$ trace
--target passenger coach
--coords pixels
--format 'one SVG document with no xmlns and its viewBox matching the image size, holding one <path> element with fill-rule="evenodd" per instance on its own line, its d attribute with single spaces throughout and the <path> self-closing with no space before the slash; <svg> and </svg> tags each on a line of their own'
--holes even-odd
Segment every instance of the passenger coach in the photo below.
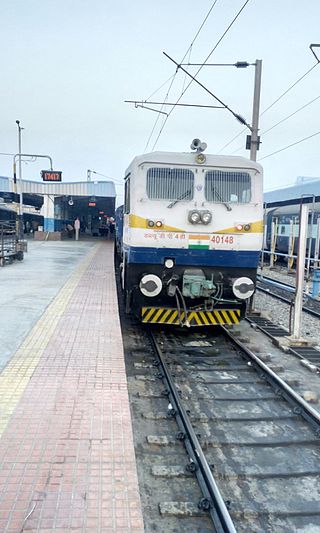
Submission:
<svg viewBox="0 0 320 533">
<path fill-rule="evenodd" d="M 119 251 L 121 247 L 122 286 L 124 291 L 127 312 L 134 312 L 142 322 L 178 324 L 187 326 L 237 323 L 245 314 L 248 301 L 255 291 L 256 274 L 263 237 L 262 167 L 258 164 L 240 157 L 209 155 L 202 152 L 203 144 L 196 138 L 191 146 L 197 153 L 176 153 L 156 152 L 136 157 L 128 168 L 125 177 L 125 201 L 123 209 L 123 228 L 122 241 L 117 235 Z"/>
</svg>

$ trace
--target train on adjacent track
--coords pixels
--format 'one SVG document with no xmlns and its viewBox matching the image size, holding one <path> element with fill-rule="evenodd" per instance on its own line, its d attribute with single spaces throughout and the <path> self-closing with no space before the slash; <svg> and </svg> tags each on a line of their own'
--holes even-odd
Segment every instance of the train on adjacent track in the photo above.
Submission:
<svg viewBox="0 0 320 533">
<path fill-rule="evenodd" d="M 237 323 L 244 317 L 249 301 L 255 290 L 257 269 L 263 240 L 263 172 L 259 164 L 241 157 L 212 155 L 203 153 L 206 145 L 195 138 L 191 145 L 192 153 L 157 152 L 141 155 L 134 159 L 125 174 L 125 202 L 116 212 L 116 235 L 115 250 L 120 264 L 126 311 L 135 313 L 142 322 L 188 326 L 202 326 Z"/>
<path fill-rule="evenodd" d="M 43 217 L 39 213 L 35 213 L 25 209 L 23 216 L 24 224 L 24 232 L 27 233 L 31 232 L 40 225 L 43 226 Z M 17 212 L 14 206 L 10 204 L 0 203 L 0 221 L 4 221 L 8 222 L 12 221 L 16 221 L 17 216 Z"/>
<path fill-rule="evenodd" d="M 309 205 L 308 222 L 308 230 L 306 248 L 306 256 L 319 259 L 320 233 L 320 197 L 308 196 L 279 202 L 274 202 L 266 205 L 265 222 L 265 249 L 271 252 L 285 254 L 291 256 L 296 255 L 298 250 L 298 243 L 300 219 L 300 209 L 301 203 L 305 203 Z M 293 258 L 291 262 L 293 265 Z"/>
</svg>

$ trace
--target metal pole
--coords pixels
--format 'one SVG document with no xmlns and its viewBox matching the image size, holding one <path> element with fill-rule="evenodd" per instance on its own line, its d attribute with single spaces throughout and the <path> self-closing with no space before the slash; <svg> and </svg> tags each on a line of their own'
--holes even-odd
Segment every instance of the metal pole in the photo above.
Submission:
<svg viewBox="0 0 320 533">
<path fill-rule="evenodd" d="M 14 154 L 13 164 L 14 172 L 15 174 L 15 168 L 16 160 L 19 156 L 24 157 L 40 158 L 44 158 L 49 159 L 50 163 L 51 170 L 53 170 L 53 164 L 52 159 L 51 157 L 47 155 L 34 154 L 30 154 L 20 153 L 22 154 L 17 153 L 19 154 Z M 24 129 L 23 127 L 22 129 Z"/>
<path fill-rule="evenodd" d="M 296 291 L 294 308 L 293 329 L 293 339 L 300 339 L 301 329 L 301 321 L 303 297 L 304 276 L 305 266 L 308 220 L 309 209 L 308 204 L 302 204 L 301 202 L 300 211 L 299 238 L 298 243 L 296 279 Z"/>
<path fill-rule="evenodd" d="M 270 268 L 273 268 L 276 259 L 275 250 L 276 248 L 277 234 L 278 220 L 275 218 L 272 219 L 271 228 L 271 233 L 270 252 L 271 250 L 270 259 Z"/>
<path fill-rule="evenodd" d="M 16 119 L 16 123 L 18 127 L 18 141 L 19 163 L 19 196 L 20 196 L 19 200 L 18 223 L 18 239 L 22 241 L 24 233 L 23 228 L 23 203 L 22 180 L 22 162 L 21 155 L 22 151 L 21 144 L 21 132 L 23 128 L 20 125 L 20 121 Z"/>
<path fill-rule="evenodd" d="M 313 226 L 314 222 L 315 204 L 315 195 L 311 195 L 313 196 L 312 208 L 311 213 L 311 217 L 309 229 L 308 240 L 308 245 L 307 266 L 307 270 L 306 275 L 307 281 L 309 278 L 311 260 L 312 245 L 313 237 Z"/>
<path fill-rule="evenodd" d="M 319 268 L 319 261 L 318 263 L 319 258 L 319 254 L 320 236 L 320 217 L 318 217 L 317 220 L 317 229 L 315 247 L 314 257 L 315 261 L 314 264 L 314 268 Z"/>
<path fill-rule="evenodd" d="M 258 133 L 259 129 L 259 123 L 260 101 L 261 86 L 262 64 L 262 60 L 256 60 L 255 65 L 255 74 L 254 91 L 253 104 L 252 125 L 251 136 L 250 155 L 250 159 L 255 162 L 257 158 L 257 151 L 259 147 Z"/>
<path fill-rule="evenodd" d="M 294 250 L 294 221 L 290 219 L 290 227 L 288 239 L 288 249 L 287 268 L 288 272 L 292 269 Z"/>
</svg>

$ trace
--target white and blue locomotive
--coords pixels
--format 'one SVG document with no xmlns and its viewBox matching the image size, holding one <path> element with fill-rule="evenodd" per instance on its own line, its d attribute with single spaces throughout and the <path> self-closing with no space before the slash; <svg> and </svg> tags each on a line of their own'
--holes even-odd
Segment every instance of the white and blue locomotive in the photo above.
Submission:
<svg viewBox="0 0 320 533">
<path fill-rule="evenodd" d="M 263 200 L 262 169 L 259 164 L 240 157 L 208 155 L 203 153 L 203 144 L 196 138 L 190 147 L 197 152 L 183 153 L 155 152 L 136 157 L 127 170 L 125 177 L 125 205 L 117 210 L 116 248 L 121 257 L 121 275 L 127 312 L 134 312 L 142 322 L 190 326 L 202 326 L 237 323 L 245 314 L 248 301 L 255 290 L 256 274 L 263 238 Z"/>
</svg>

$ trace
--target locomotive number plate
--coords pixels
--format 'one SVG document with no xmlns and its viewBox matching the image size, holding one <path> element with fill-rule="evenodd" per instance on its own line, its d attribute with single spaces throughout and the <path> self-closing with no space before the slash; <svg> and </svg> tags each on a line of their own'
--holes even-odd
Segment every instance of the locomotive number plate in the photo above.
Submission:
<svg viewBox="0 0 320 533">
<path fill-rule="evenodd" d="M 238 248 L 239 244 L 239 235 L 231 234 L 213 234 L 210 239 L 210 248 L 213 249 L 217 249 L 221 248 L 223 249 L 227 248 L 234 249 Z"/>
</svg>

